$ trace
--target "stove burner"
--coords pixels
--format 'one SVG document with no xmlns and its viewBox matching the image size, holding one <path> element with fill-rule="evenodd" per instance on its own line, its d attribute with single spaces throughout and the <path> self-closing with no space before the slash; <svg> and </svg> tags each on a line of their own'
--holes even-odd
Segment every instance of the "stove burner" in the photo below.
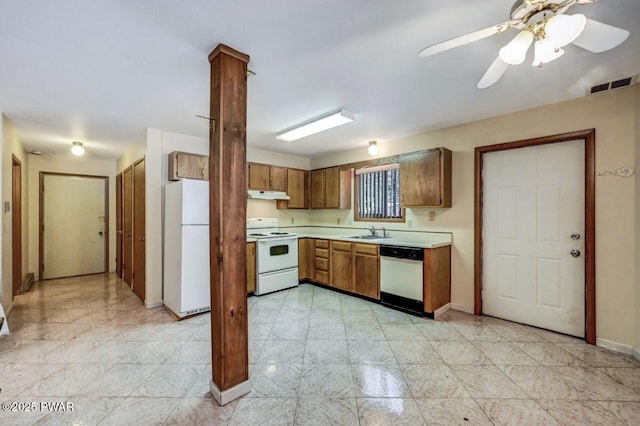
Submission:
<svg viewBox="0 0 640 426">
<path fill-rule="evenodd" d="M 271 232 L 271 235 L 288 235 L 288 233 L 286 232 Z"/>
<path fill-rule="evenodd" d="M 266 234 L 258 233 L 253 233 L 248 235 L 251 237 L 263 237 L 267 236 Z"/>
</svg>

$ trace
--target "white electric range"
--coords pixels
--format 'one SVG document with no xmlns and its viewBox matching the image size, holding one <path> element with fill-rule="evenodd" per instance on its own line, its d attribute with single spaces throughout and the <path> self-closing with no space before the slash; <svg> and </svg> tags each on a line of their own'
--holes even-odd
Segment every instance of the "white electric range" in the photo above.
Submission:
<svg viewBox="0 0 640 426">
<path fill-rule="evenodd" d="M 298 235 L 279 230 L 279 222 L 277 218 L 249 218 L 247 222 L 247 236 L 256 239 L 256 262 L 257 278 L 255 295 L 261 295 L 297 286 L 299 282 L 298 277 Z"/>
</svg>

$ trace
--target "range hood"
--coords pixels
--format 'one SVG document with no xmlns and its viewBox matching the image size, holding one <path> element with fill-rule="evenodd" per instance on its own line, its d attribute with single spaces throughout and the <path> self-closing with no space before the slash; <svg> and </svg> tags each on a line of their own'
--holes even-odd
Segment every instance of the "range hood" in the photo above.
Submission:
<svg viewBox="0 0 640 426">
<path fill-rule="evenodd" d="M 270 191 L 252 190 L 248 190 L 248 198 L 251 199 L 279 200 L 290 200 L 290 198 L 285 192 L 279 191 Z"/>
</svg>

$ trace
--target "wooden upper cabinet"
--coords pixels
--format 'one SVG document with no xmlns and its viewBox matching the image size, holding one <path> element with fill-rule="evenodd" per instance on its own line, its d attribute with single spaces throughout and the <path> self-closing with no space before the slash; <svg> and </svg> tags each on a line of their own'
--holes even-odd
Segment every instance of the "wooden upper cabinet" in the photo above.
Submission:
<svg viewBox="0 0 640 426">
<path fill-rule="evenodd" d="M 402 207 L 451 207 L 451 152 L 443 147 L 434 149 L 400 155 L 400 191 Z"/>
<path fill-rule="evenodd" d="M 286 191 L 288 169 L 285 167 L 271 166 L 266 164 L 252 163 L 248 163 L 248 178 L 247 180 L 249 189 L 260 190 Z"/>
<path fill-rule="evenodd" d="M 286 187 L 285 191 L 290 198 L 290 200 L 277 200 L 277 209 L 307 209 L 309 204 L 308 189 L 308 178 L 309 172 L 304 170 L 292 169 L 287 169 L 286 180 Z"/>
<path fill-rule="evenodd" d="M 168 180 L 172 181 L 176 181 L 182 178 L 196 179 L 203 180 L 208 180 L 209 175 L 208 166 L 208 157 L 209 156 L 177 151 L 175 151 L 169 154 L 168 163 L 168 167 L 169 173 Z"/>
<path fill-rule="evenodd" d="M 249 188 L 259 190 L 270 190 L 270 167 L 269 165 L 254 163 L 248 163 L 248 177 L 247 179 Z"/>
<path fill-rule="evenodd" d="M 286 191 L 287 175 L 287 168 L 283 167 L 270 166 L 270 189 L 274 191 Z"/>
<path fill-rule="evenodd" d="M 323 180 L 324 170 L 320 169 L 321 170 L 312 170 L 310 174 L 311 176 L 310 190 L 311 194 L 311 200 L 310 204 L 312 209 L 320 209 L 324 207 L 324 199 Z"/>
<path fill-rule="evenodd" d="M 351 206 L 351 169 L 342 171 L 337 167 L 321 169 L 311 171 L 311 209 L 349 209 Z"/>
</svg>

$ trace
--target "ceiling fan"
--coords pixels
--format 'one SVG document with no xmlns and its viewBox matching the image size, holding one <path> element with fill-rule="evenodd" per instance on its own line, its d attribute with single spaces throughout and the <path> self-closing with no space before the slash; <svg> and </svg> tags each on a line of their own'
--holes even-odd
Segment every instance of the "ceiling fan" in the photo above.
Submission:
<svg viewBox="0 0 640 426">
<path fill-rule="evenodd" d="M 495 84 L 499 80 L 510 65 L 518 65 L 524 62 L 529 46 L 534 43 L 535 56 L 532 65 L 539 67 L 564 55 L 563 47 L 571 43 L 594 53 L 599 53 L 615 48 L 627 39 L 629 31 L 586 18 L 583 14 L 566 15 L 565 12 L 574 5 L 589 5 L 598 0 L 516 0 L 510 12 L 511 20 L 436 44 L 429 46 L 419 52 L 419 57 L 426 57 L 494 35 L 500 34 L 512 28 L 521 31 L 506 45 L 500 49 L 498 57 L 494 60 L 477 85 L 480 90 Z"/>
</svg>

